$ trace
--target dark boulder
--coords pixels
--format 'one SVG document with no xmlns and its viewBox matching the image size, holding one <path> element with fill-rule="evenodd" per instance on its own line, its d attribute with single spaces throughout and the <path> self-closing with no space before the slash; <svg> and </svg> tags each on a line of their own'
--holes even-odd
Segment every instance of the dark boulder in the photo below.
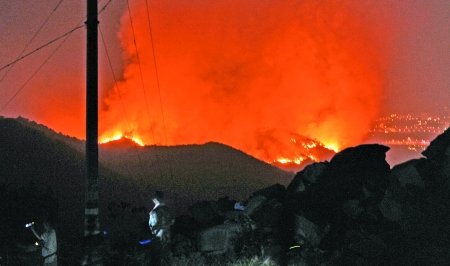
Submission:
<svg viewBox="0 0 450 266">
<path fill-rule="evenodd" d="M 412 160 L 396 166 L 391 170 L 390 179 L 394 179 L 398 181 L 399 182 L 401 186 L 411 185 L 419 187 L 424 188 L 424 182 L 422 177 L 418 170 L 417 171 L 416 164 L 421 161 L 419 160 Z"/>
<path fill-rule="evenodd" d="M 388 188 L 386 191 L 384 196 L 382 200 L 379 205 L 379 208 L 383 216 L 387 219 L 394 222 L 398 222 L 401 220 L 403 212 L 402 209 L 401 199 L 396 193 L 395 189 L 393 188 Z"/>
<path fill-rule="evenodd" d="M 424 179 L 426 184 L 430 190 L 434 193 L 440 195 L 440 197 L 445 198 L 447 202 L 450 201 L 450 129 L 447 129 L 443 134 L 439 135 L 436 139 L 432 141 L 430 145 L 422 154 L 427 157 L 426 163 L 423 163 L 418 169 L 421 173 Z"/>
<path fill-rule="evenodd" d="M 329 231 L 329 226 L 322 227 L 313 223 L 313 222 L 302 216 L 296 214 L 295 219 L 295 223 L 294 238 L 298 244 L 314 247 L 318 247 L 324 235 L 326 235 Z"/>
<path fill-rule="evenodd" d="M 322 162 L 318 163 L 314 163 L 307 166 L 301 171 L 296 174 L 290 184 L 288 185 L 287 190 L 290 193 L 296 193 L 303 192 L 312 184 L 316 184 L 319 178 L 328 167 L 328 162 Z"/>
<path fill-rule="evenodd" d="M 267 201 L 267 198 L 261 195 L 257 195 L 252 197 L 251 197 L 246 204 L 243 212 L 247 215 L 250 216 L 261 207 L 264 202 Z"/>
<path fill-rule="evenodd" d="M 285 194 L 286 190 L 284 186 L 280 184 L 277 184 L 270 186 L 257 191 L 252 194 L 255 196 L 260 195 L 265 197 L 268 199 L 279 198 L 283 198 Z"/>
<path fill-rule="evenodd" d="M 348 148 L 337 154 L 333 158 L 330 163 L 329 171 L 331 174 L 323 182 L 329 182 L 333 183 L 335 189 L 342 189 L 342 192 L 345 192 L 350 199 L 360 196 L 362 187 L 366 187 L 369 191 L 383 194 L 388 184 L 388 176 L 390 171 L 390 167 L 386 161 L 386 153 L 389 149 L 388 147 L 376 144 L 369 144 L 367 145 L 361 145 L 356 147 Z"/>
<path fill-rule="evenodd" d="M 380 145 L 373 144 L 371 145 L 362 145 L 346 149 L 336 155 L 331 161 L 328 167 L 319 180 L 318 184 L 317 193 L 318 201 L 323 203 L 324 207 L 328 207 L 333 209 L 341 205 L 345 200 L 365 199 L 367 194 L 365 190 L 381 200 L 385 190 L 389 183 L 388 177 L 390 168 L 385 159 L 385 154 L 390 148 Z"/>
<path fill-rule="evenodd" d="M 198 202 L 189 208 L 189 212 L 197 223 L 203 226 L 209 226 L 219 224 L 225 220 L 223 212 L 220 211 L 217 202 L 211 201 L 201 201 L 203 202 Z"/>
<path fill-rule="evenodd" d="M 364 209 L 360 204 L 360 201 L 358 200 L 346 200 L 342 205 L 342 209 L 345 214 L 350 217 L 354 218 L 358 216 L 363 213 Z"/>
<path fill-rule="evenodd" d="M 389 220 L 392 221 L 401 223 L 408 222 L 403 220 L 406 212 L 411 212 L 414 208 L 410 207 L 427 199 L 421 196 L 425 191 L 425 183 L 421 173 L 423 171 L 422 166 L 425 164 L 424 159 L 418 159 L 416 160 L 412 160 L 396 166 L 393 168 L 389 177 L 390 181 L 390 185 L 386 190 L 382 200 L 379 204 L 379 208 L 383 216 Z"/>
<path fill-rule="evenodd" d="M 345 235 L 345 242 L 343 258 L 342 259 L 345 265 L 386 265 L 387 263 L 386 259 L 387 247 L 383 240 L 377 236 L 368 234 L 366 232 L 355 229 L 357 230 L 348 230 Z"/>
<path fill-rule="evenodd" d="M 192 216 L 188 215 L 180 215 L 175 218 L 175 222 L 172 226 L 172 232 L 174 235 L 179 234 L 181 234 L 192 238 L 195 237 L 195 232 L 199 230 L 201 226 Z"/>
<path fill-rule="evenodd" d="M 257 227 L 263 229 L 267 232 L 268 231 L 272 231 L 274 227 L 280 225 L 280 220 L 283 214 L 283 203 L 276 199 L 272 199 L 266 201 L 260 208 L 251 215 L 252 220 L 256 223 Z"/>
<path fill-rule="evenodd" d="M 439 162 L 445 159 L 446 157 L 447 161 L 450 157 L 450 128 L 447 130 L 432 141 L 429 146 L 422 154 L 430 160 Z"/>
<path fill-rule="evenodd" d="M 241 225 L 237 223 L 226 223 L 211 227 L 201 231 L 198 236 L 198 247 L 199 251 L 210 254 L 222 254 L 227 252 L 233 250 L 234 246 L 234 239 L 238 238 L 244 231 Z"/>
<path fill-rule="evenodd" d="M 176 234 L 172 239 L 171 243 L 172 247 L 172 252 L 174 256 L 186 255 L 184 256 L 186 256 L 193 252 L 194 248 L 193 244 L 191 239 L 182 234 Z"/>
<path fill-rule="evenodd" d="M 236 202 L 235 200 L 229 200 L 231 199 L 227 196 L 225 197 L 223 197 L 219 198 L 217 202 L 219 210 L 222 212 L 225 212 L 233 210 Z"/>
</svg>

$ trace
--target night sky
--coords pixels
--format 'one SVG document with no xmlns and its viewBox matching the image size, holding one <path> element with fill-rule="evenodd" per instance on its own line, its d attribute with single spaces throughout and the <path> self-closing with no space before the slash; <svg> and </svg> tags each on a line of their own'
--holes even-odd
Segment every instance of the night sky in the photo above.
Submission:
<svg viewBox="0 0 450 266">
<path fill-rule="evenodd" d="M 212 140 L 230 144 L 266 161 L 274 160 L 287 145 L 301 136 L 317 139 L 327 147 L 337 149 L 362 143 L 377 117 L 393 113 L 418 114 L 426 112 L 438 116 L 449 115 L 450 85 L 450 1 L 320 1 L 221 1 L 149 1 L 149 6 L 159 82 L 156 78 L 145 1 L 130 1 L 131 18 L 135 28 L 131 28 L 126 1 L 113 0 L 98 18 L 121 94 L 117 91 L 102 41 L 99 36 L 100 88 L 100 136 L 113 137 L 119 133 L 136 137 L 148 144 L 174 144 L 201 143 Z M 85 56 L 85 29 L 76 30 L 58 49 L 59 41 L 20 61 L 8 71 L 0 70 L 0 115 L 11 117 L 24 116 L 68 135 L 84 138 Z M 0 1 L 0 67 L 16 59 L 40 26 L 59 2 L 55 0 Z M 27 49 L 27 53 L 84 22 L 85 1 L 63 1 Z M 141 65 L 137 64 L 135 38 Z M 109 2 L 105 0 L 99 3 L 100 8 Z M 41 64 L 55 51 L 47 63 Z M 32 75 L 42 64 L 42 69 Z"/>
</svg>

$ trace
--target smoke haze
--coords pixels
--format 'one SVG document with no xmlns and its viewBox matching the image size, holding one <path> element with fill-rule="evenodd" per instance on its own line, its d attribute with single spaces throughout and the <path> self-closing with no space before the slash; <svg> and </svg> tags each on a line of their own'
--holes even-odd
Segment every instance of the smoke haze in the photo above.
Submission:
<svg viewBox="0 0 450 266">
<path fill-rule="evenodd" d="M 103 139 L 122 134 L 139 138 L 146 144 L 172 145 L 218 141 L 242 150 L 258 158 L 271 162 L 281 157 L 297 157 L 296 143 L 306 138 L 317 140 L 325 146 L 335 150 L 361 143 L 381 108 L 387 52 L 382 49 L 387 33 L 372 22 L 364 12 L 368 7 L 348 1 L 155 1 L 149 2 L 149 8 L 160 88 L 159 94 L 145 1 L 133 1 L 130 5 L 135 38 L 127 8 L 122 16 L 119 37 L 123 51 L 125 65 L 122 77 L 117 86 L 110 89 L 103 98 L 100 116 L 100 132 Z"/>
</svg>

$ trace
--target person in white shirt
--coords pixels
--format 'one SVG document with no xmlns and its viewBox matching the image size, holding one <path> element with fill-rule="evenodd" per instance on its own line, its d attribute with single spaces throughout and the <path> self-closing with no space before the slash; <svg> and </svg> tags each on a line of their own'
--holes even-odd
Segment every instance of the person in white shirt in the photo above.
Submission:
<svg viewBox="0 0 450 266">
<path fill-rule="evenodd" d="M 47 221 L 43 223 L 44 233 L 40 234 L 35 230 L 34 226 L 31 226 L 31 230 L 36 237 L 40 240 L 40 244 L 42 245 L 42 249 L 41 256 L 43 257 L 44 261 L 44 266 L 57 266 L 57 241 L 55 228 L 54 230 Z"/>
<path fill-rule="evenodd" d="M 164 194 L 160 191 L 156 191 L 152 199 L 154 205 L 153 209 L 149 212 L 149 227 L 152 233 L 155 237 L 151 245 L 151 265 L 161 265 L 161 258 L 165 256 L 168 252 L 170 239 L 170 227 L 173 225 L 174 221 L 167 206 L 165 205 L 164 200 Z"/>
<path fill-rule="evenodd" d="M 173 223 L 173 220 L 168 208 L 164 202 L 163 192 L 157 190 L 152 200 L 154 204 L 153 208 L 149 214 L 149 226 L 153 234 L 163 243 L 169 242 L 170 237 L 170 227 Z"/>
</svg>

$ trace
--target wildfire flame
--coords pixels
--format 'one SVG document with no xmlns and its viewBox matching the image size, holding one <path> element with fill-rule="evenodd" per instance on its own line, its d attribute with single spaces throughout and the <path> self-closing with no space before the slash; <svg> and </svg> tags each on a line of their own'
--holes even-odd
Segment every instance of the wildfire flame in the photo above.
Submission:
<svg viewBox="0 0 450 266">
<path fill-rule="evenodd" d="M 327 147 L 325 148 L 335 151 L 333 152 L 337 152 L 341 149 L 339 149 L 339 144 L 335 143 L 326 143 L 325 141 L 324 147 Z"/>
<path fill-rule="evenodd" d="M 278 158 L 274 161 L 283 164 L 293 164 L 300 165 L 305 159 L 302 157 L 297 157 L 293 159 L 280 157 Z"/>
<path fill-rule="evenodd" d="M 358 12 L 359 6 L 347 1 L 191 1 L 187 4 L 182 1 L 151 1 L 150 11 L 156 56 L 152 52 L 145 1 L 133 1 L 131 8 L 134 30 L 132 30 L 128 10 L 124 14 L 121 21 L 120 39 L 125 63 L 123 77 L 119 84 L 104 94 L 100 116 L 100 129 L 102 142 L 123 137 L 131 138 L 140 145 L 149 144 L 166 145 L 200 143 L 215 141 L 230 145 L 267 162 L 300 163 L 307 159 L 316 161 L 322 158 L 313 152 L 300 153 L 299 150 L 306 151 L 325 147 L 334 151 L 360 143 L 369 131 L 372 122 L 378 114 L 381 105 L 384 67 L 383 55 L 379 48 L 385 29 L 377 29 L 367 18 L 367 12 Z M 131 131 L 135 133 L 132 137 L 122 133 Z M 157 71 L 160 88 L 156 82 Z"/>
<path fill-rule="evenodd" d="M 130 134 L 125 134 L 121 132 L 117 132 L 117 133 L 109 137 L 102 136 L 100 139 L 99 143 L 102 144 L 104 144 L 110 142 L 119 140 L 123 138 L 132 140 L 135 143 L 139 146 L 145 146 L 145 144 L 140 137 L 135 136 Z"/>
</svg>

